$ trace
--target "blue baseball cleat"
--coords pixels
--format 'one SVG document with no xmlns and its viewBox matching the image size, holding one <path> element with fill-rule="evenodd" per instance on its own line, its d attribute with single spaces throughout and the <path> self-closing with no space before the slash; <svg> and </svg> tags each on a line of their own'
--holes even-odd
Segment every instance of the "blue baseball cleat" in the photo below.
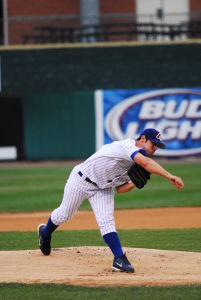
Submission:
<svg viewBox="0 0 201 300">
<path fill-rule="evenodd" d="M 134 272 L 134 268 L 133 267 L 128 260 L 125 254 L 124 255 L 118 258 L 114 258 L 112 270 L 115 271 L 123 272 L 132 273 Z"/>
<path fill-rule="evenodd" d="M 51 251 L 51 239 L 44 239 L 42 235 L 42 232 L 43 228 L 47 225 L 43 224 L 40 224 L 38 227 L 38 232 L 39 242 L 39 246 L 42 253 L 47 256 L 50 255 Z"/>
</svg>

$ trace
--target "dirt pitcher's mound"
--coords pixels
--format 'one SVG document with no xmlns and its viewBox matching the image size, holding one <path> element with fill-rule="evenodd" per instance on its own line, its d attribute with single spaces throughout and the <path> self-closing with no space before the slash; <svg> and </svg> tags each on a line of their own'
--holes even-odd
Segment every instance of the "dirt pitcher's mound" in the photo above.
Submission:
<svg viewBox="0 0 201 300">
<path fill-rule="evenodd" d="M 0 251 L 0 263 L 1 267 L 0 278 L 0 282 L 37 283 L 61 283 L 74 285 L 97 286 L 118 286 L 141 285 L 165 285 L 188 284 L 201 284 L 201 253 L 174 251 L 126 248 L 124 248 L 130 261 L 134 264 L 136 272 L 131 274 L 115 272 L 111 270 L 113 258 L 108 248 L 100 247 L 76 247 L 72 248 L 67 248 L 53 249 L 50 256 L 43 256 L 39 250 L 15 251 Z"/>
</svg>

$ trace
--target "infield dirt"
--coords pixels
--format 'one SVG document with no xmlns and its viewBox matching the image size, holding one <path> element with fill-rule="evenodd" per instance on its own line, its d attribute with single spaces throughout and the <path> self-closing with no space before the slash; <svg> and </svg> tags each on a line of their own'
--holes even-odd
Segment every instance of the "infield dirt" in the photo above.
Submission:
<svg viewBox="0 0 201 300">
<path fill-rule="evenodd" d="M 201 228 L 201 207 L 184 207 L 178 208 L 175 208 L 138 209 L 122 210 L 117 210 L 114 212 L 117 229 L 149 229 L 172 228 Z M 39 223 L 46 223 L 50 215 L 50 212 L 37 212 L 33 213 L 0 213 L 0 231 L 35 231 Z M 93 212 L 89 211 L 78 211 L 73 218 L 73 219 L 63 224 L 59 228 L 59 230 L 81 230 L 98 229 L 98 227 Z"/>
</svg>

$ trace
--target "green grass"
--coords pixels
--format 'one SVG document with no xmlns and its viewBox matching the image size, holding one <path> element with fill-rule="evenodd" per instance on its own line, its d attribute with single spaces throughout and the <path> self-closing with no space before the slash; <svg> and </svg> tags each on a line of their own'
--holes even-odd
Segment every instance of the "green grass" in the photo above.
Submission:
<svg viewBox="0 0 201 300">
<path fill-rule="evenodd" d="M 35 211 L 44 211 L 51 210 L 60 204 L 62 197 L 65 183 L 72 168 L 60 167 L 15 167 L 3 168 L 0 169 L 0 212 Z M 152 175 L 152 179 L 148 183 L 144 189 L 140 190 L 136 189 L 128 193 L 119 195 L 115 194 L 115 208 L 135 208 L 158 207 L 191 206 L 201 206 L 201 187 L 200 183 L 201 173 L 201 169 L 199 163 L 194 163 L 190 164 L 172 164 L 164 165 L 169 171 L 182 177 L 186 187 L 181 191 L 177 190 L 164 179 L 156 175 Z M 85 200 L 80 209 L 90 209 L 89 203 Z"/>
<path fill-rule="evenodd" d="M 201 252 L 201 229 L 173 229 L 151 230 L 119 230 L 118 233 L 123 247 L 131 247 L 142 248 L 157 249 L 176 250 Z M 89 230 L 87 231 L 56 231 L 52 237 L 52 248 L 78 246 L 106 246 L 98 230 Z M 38 249 L 38 238 L 36 232 L 0 232 L 0 250 L 13 250 Z"/>
<path fill-rule="evenodd" d="M 169 299 L 178 300 L 201 300 L 201 286 L 186 286 L 164 287 L 129 287 L 123 288 L 119 287 L 113 288 L 95 287 L 97 288 L 87 287 L 83 287 L 59 285 L 49 284 L 34 285 L 14 284 L 0 284 L 0 299 L 8 300 L 20 300 L 24 299 L 33 300 L 39 299 L 46 300 L 52 299 L 51 300 L 57 299 L 62 300 L 80 299 L 85 300 L 94 299 L 98 300 L 107 299 L 118 299 L 129 300 L 133 299 L 140 300 L 171 300 Z"/>
<path fill-rule="evenodd" d="M 64 186 L 70 172 L 70 168 L 58 167 L 50 167 L 38 168 L 19 167 L 17 168 L 0 168 L 0 211 L 42 211 L 50 209 L 52 207 L 57 206 L 62 198 Z"/>
</svg>

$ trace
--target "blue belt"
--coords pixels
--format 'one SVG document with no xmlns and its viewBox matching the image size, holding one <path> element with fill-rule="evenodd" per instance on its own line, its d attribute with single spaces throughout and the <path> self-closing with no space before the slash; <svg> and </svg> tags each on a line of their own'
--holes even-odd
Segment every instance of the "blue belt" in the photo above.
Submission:
<svg viewBox="0 0 201 300">
<path fill-rule="evenodd" d="M 91 178 L 86 177 L 85 180 L 86 181 L 89 183 L 93 184 L 93 185 L 97 186 L 98 185 L 94 182 L 89 179 Z M 82 178 L 83 174 L 80 170 L 78 173 Z"/>
</svg>

